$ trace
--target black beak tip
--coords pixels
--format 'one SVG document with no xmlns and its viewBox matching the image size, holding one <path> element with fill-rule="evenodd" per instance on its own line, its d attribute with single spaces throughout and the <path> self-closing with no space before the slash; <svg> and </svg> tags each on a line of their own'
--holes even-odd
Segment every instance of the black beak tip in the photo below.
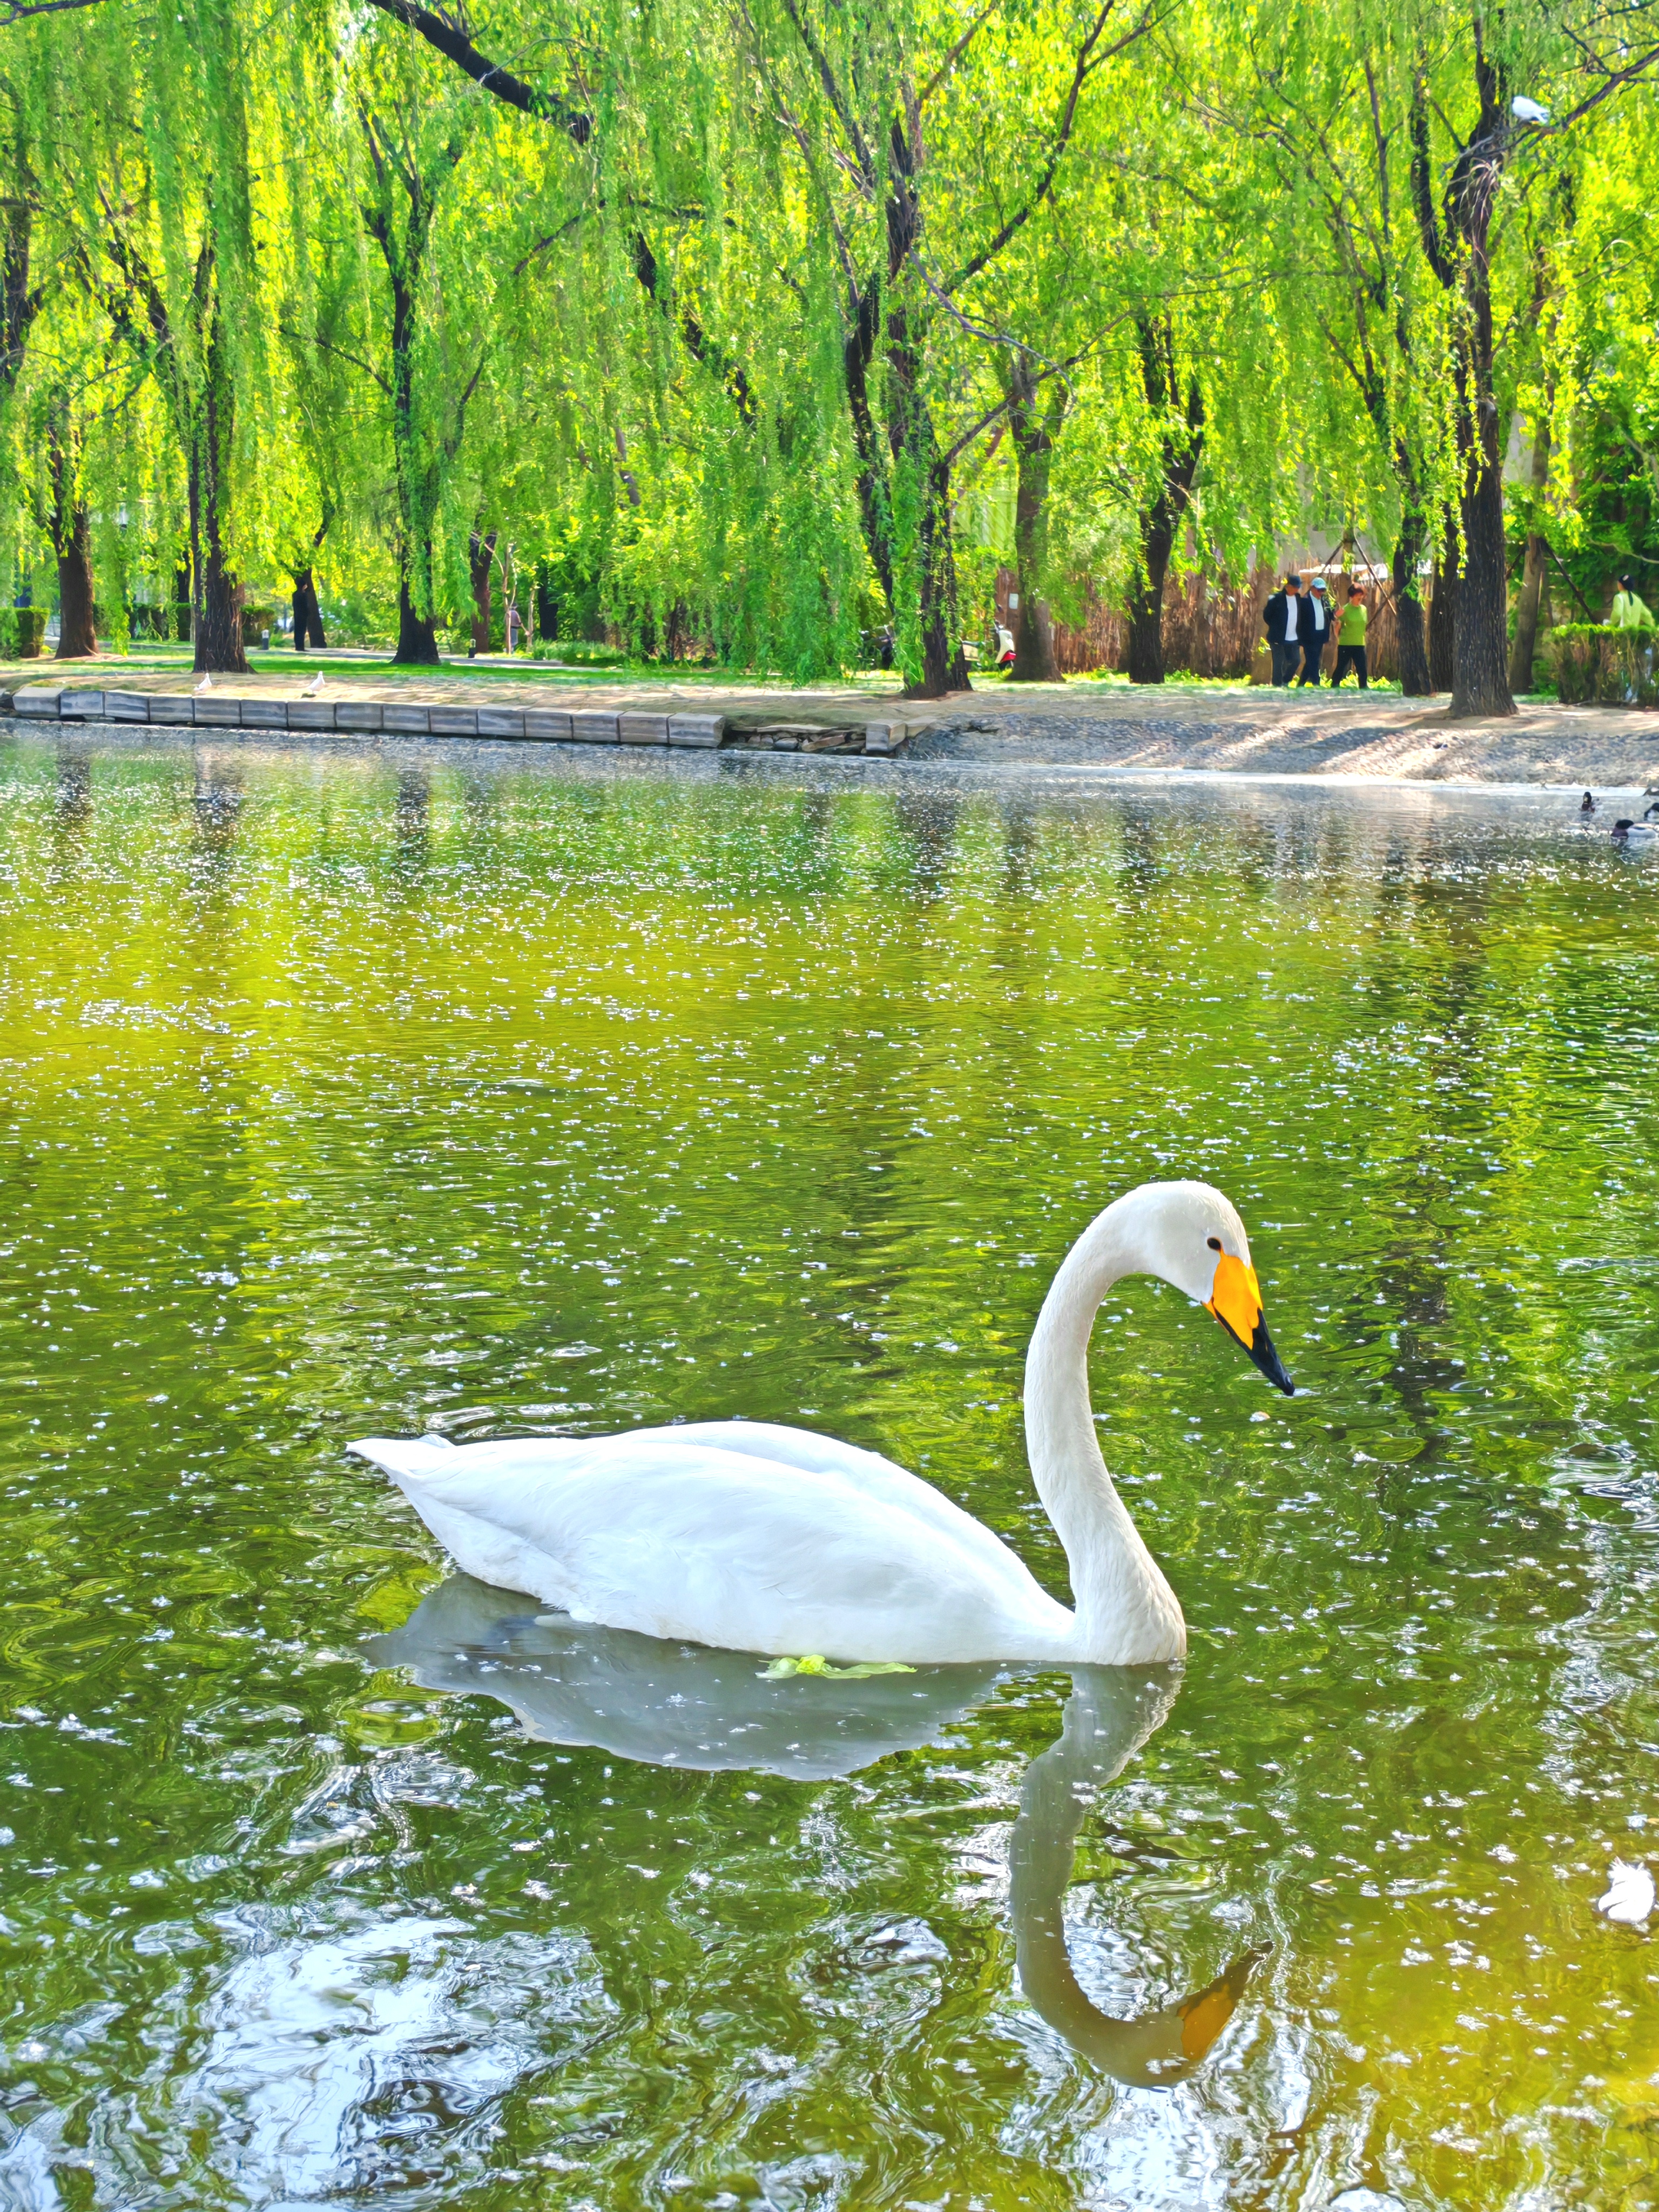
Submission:
<svg viewBox="0 0 1659 2212">
<path fill-rule="evenodd" d="M 1286 1396 L 1295 1395 L 1295 1387 L 1273 1346 L 1264 1325 L 1258 1321 L 1249 1352 L 1252 1361 L 1268 1380 Z"/>
</svg>

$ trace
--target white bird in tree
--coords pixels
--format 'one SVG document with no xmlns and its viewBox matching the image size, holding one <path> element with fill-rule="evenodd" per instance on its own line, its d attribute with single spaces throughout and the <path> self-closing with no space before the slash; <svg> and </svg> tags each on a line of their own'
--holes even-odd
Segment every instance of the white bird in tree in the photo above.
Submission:
<svg viewBox="0 0 1659 2212">
<path fill-rule="evenodd" d="M 1025 1370 L 1025 1430 L 1032 1478 L 1067 1554 L 1075 1612 L 1049 1596 L 1006 1543 L 927 1483 L 883 1457 L 812 1432 L 757 1422 L 697 1423 L 586 1440 L 520 1438 L 453 1448 L 443 1438 L 360 1440 L 349 1448 L 388 1472 L 459 1566 L 483 1582 L 527 1592 L 576 1620 L 720 1648 L 854 1662 L 963 1663 L 993 1660 L 1138 1666 L 1180 1658 L 1187 1645 L 1182 1611 L 1109 1479 L 1098 1447 L 1086 1376 L 1089 1338 L 1101 1302 L 1122 1276 L 1150 1273 L 1207 1308 L 1277 1388 L 1294 1389 L 1267 1334 L 1245 1230 L 1229 1200 L 1210 1186 L 1188 1182 L 1142 1185 L 1107 1208 L 1080 1236 L 1054 1278 L 1034 1329 Z"/>
<path fill-rule="evenodd" d="M 1511 100 L 1511 112 L 1519 122 L 1547 125 L 1551 120 L 1550 110 L 1526 96 L 1517 94 Z"/>
</svg>

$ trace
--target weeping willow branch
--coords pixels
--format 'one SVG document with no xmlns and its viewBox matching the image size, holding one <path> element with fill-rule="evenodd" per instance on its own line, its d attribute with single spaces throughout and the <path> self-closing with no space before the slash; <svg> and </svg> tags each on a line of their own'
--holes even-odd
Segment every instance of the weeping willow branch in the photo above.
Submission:
<svg viewBox="0 0 1659 2212">
<path fill-rule="evenodd" d="M 86 8 L 101 3 L 101 0 L 31 0 L 31 4 L 15 4 L 14 0 L 0 0 L 0 29 L 33 17 Z"/>
<path fill-rule="evenodd" d="M 550 124 L 565 132 L 577 146 L 586 146 L 593 135 L 592 118 L 550 94 L 538 90 L 481 52 L 463 27 L 447 16 L 417 4 L 417 0 L 369 0 L 369 5 L 413 31 L 495 98 L 532 118 Z M 93 4 L 94 0 L 57 0 L 57 4 Z"/>
</svg>

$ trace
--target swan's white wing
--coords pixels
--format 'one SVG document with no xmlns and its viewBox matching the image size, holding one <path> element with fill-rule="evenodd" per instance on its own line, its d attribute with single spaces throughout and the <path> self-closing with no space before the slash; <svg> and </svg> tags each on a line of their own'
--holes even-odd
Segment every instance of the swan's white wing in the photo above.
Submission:
<svg viewBox="0 0 1659 2212">
<path fill-rule="evenodd" d="M 653 1635 L 769 1653 L 944 1662 L 998 1656 L 1060 1656 L 1071 1618 L 1041 1591 L 1013 1553 L 948 1501 L 897 1468 L 862 1486 L 833 1468 L 811 1469 L 722 1448 L 676 1427 L 574 1444 L 536 1439 L 453 1449 L 374 1441 L 353 1447 L 392 1473 L 428 1524 L 469 1572 L 533 1593 L 584 1618 Z"/>
<path fill-rule="evenodd" d="M 690 1466 L 685 1455 L 696 1447 L 710 1448 L 766 1467 L 769 1482 L 789 1488 L 787 1470 L 807 1477 L 832 1477 L 876 1503 L 888 1505 L 982 1560 L 988 1573 L 999 1576 L 1014 1565 L 1022 1577 L 1026 1571 L 999 1537 L 927 1482 L 882 1455 L 816 1432 L 770 1423 L 728 1421 L 675 1425 L 583 1439 L 530 1437 L 495 1440 L 456 1449 L 441 1438 L 413 1440 L 368 1439 L 347 1448 L 371 1460 L 403 1484 L 405 1474 L 418 1481 L 434 1471 L 458 1475 L 462 1468 L 495 1474 L 503 1485 L 514 1486 L 558 1469 L 599 1476 L 609 1467 L 619 1476 L 639 1468 L 642 1456 L 661 1459 L 665 1466 Z"/>
<path fill-rule="evenodd" d="M 830 1437 L 784 1425 L 757 1422 L 713 1422 L 685 1425 L 603 1440 L 605 1444 L 632 1444 L 645 1437 L 696 1442 L 813 1474 L 832 1474 L 872 1499 L 894 1506 L 957 1544 L 976 1550 L 992 1564 L 1006 1563 L 1009 1548 L 990 1530 L 929 1483 L 884 1456 Z"/>
</svg>

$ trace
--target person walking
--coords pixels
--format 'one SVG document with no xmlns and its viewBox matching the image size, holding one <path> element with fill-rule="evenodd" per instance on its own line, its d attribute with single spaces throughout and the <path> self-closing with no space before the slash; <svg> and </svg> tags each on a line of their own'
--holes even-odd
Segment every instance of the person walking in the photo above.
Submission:
<svg viewBox="0 0 1659 2212">
<path fill-rule="evenodd" d="M 1325 600 L 1325 587 L 1322 577 L 1314 576 L 1299 608 L 1298 635 L 1304 654 L 1304 663 L 1297 688 L 1319 685 L 1323 652 L 1330 633 L 1329 611 Z"/>
<path fill-rule="evenodd" d="M 1300 578 L 1297 573 L 1288 573 L 1281 590 L 1269 597 L 1263 609 L 1263 621 L 1272 658 L 1272 683 L 1274 687 L 1288 688 L 1294 676 L 1301 656 L 1298 632 Z"/>
<path fill-rule="evenodd" d="M 1336 663 L 1332 688 L 1340 687 L 1348 667 L 1353 667 L 1360 690 L 1369 688 L 1365 638 L 1369 612 L 1358 580 L 1351 578 L 1346 585 L 1346 602 L 1338 618 Z"/>
</svg>

